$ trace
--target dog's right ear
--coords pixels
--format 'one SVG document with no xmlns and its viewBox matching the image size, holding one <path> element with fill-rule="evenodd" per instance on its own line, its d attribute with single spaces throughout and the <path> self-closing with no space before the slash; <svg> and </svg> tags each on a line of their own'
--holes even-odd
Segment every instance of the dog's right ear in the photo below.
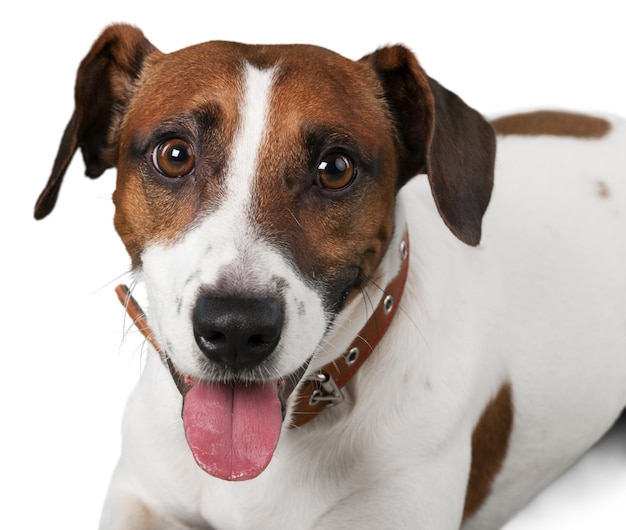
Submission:
<svg viewBox="0 0 626 530">
<path fill-rule="evenodd" d="M 107 169 L 116 165 L 117 155 L 118 127 L 146 58 L 157 50 L 138 29 L 128 25 L 114 25 L 107 28 L 93 45 L 87 56 L 82 61 L 78 70 L 75 88 L 75 109 L 63 135 L 50 177 L 35 206 L 35 219 L 42 219 L 50 213 L 55 205 L 64 175 L 77 149 L 81 149 L 86 168 L 85 174 L 91 178 L 97 178 Z"/>
</svg>

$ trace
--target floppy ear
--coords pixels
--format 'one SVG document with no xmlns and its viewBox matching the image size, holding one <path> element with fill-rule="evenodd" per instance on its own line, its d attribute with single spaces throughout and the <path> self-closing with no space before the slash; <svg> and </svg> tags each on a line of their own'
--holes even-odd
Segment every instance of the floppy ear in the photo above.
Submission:
<svg viewBox="0 0 626 530">
<path fill-rule="evenodd" d="M 459 239 L 470 245 L 477 245 L 480 241 L 482 220 L 491 196 L 495 155 L 495 135 L 492 128 L 480 114 L 468 106 L 457 96 L 426 75 L 412 53 L 402 46 L 393 46 L 379 50 L 361 59 L 371 64 L 380 79 L 385 97 L 396 124 L 400 166 L 398 187 L 404 185 L 410 178 L 419 173 L 427 173 L 436 205 L 445 223 Z"/>
<path fill-rule="evenodd" d="M 75 88 L 75 109 L 63 135 L 50 177 L 35 206 L 35 219 L 41 219 L 49 214 L 55 205 L 64 175 L 77 149 L 81 148 L 86 168 L 86 176 L 97 179 L 106 169 L 115 166 L 117 157 L 117 129 L 146 57 L 157 49 L 144 36 L 140 30 L 127 25 L 114 25 L 107 28 L 94 44 L 86 57 L 82 61 L 78 70 Z"/>
</svg>

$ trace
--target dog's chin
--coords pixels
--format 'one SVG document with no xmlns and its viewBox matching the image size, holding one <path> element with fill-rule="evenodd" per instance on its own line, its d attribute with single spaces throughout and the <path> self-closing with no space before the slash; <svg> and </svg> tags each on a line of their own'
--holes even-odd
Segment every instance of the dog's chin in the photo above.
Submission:
<svg viewBox="0 0 626 530">
<path fill-rule="evenodd" d="M 173 378 L 183 398 L 182 418 L 187 443 L 198 466 L 209 474 L 217 478 L 230 481 L 250 480 L 262 473 L 270 462 L 278 443 L 287 409 L 287 400 L 302 379 L 308 367 L 310 359 L 294 372 L 284 377 L 276 379 L 254 379 L 238 377 L 224 378 L 217 380 L 199 379 L 180 373 L 168 357 L 167 363 Z"/>
</svg>

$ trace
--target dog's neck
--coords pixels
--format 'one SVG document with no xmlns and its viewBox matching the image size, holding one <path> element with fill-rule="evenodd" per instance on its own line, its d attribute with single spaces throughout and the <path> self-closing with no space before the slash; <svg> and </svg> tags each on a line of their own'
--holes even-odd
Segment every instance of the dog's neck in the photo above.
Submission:
<svg viewBox="0 0 626 530">
<path fill-rule="evenodd" d="M 315 418 L 326 407 L 340 403 L 343 399 L 342 389 L 356 373 L 373 352 L 389 327 L 398 309 L 407 279 L 409 267 L 409 240 L 408 231 L 405 226 L 401 239 L 397 244 L 393 243 L 390 252 L 397 252 L 400 259 L 400 267 L 397 273 L 384 288 L 378 304 L 364 325 L 341 355 L 316 371 L 303 382 L 293 414 L 292 426 L 301 426 Z"/>
<path fill-rule="evenodd" d="M 343 399 L 342 388 L 347 384 L 373 352 L 389 327 L 398 309 L 407 279 L 409 267 L 409 242 L 408 231 L 405 227 L 401 240 L 392 251 L 397 251 L 400 259 L 400 267 L 397 274 L 382 291 L 382 295 L 378 304 L 372 314 L 342 355 L 315 372 L 303 382 L 296 402 L 291 425 L 295 427 L 308 423 L 327 407 L 340 403 Z M 120 285 L 115 289 L 119 299 L 124 306 L 133 323 L 155 349 L 165 364 L 171 368 L 167 357 L 157 343 L 149 326 L 144 312 L 132 296 L 130 290 L 124 285 Z M 175 381 L 182 393 L 184 384 L 172 370 Z"/>
</svg>

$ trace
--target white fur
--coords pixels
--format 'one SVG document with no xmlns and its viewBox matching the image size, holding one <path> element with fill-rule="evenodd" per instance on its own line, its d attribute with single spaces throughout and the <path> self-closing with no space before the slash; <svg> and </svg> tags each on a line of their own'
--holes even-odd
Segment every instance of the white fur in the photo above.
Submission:
<svg viewBox="0 0 626 530">
<path fill-rule="evenodd" d="M 511 383 L 515 408 L 514 426 L 507 458 L 486 503 L 465 529 L 495 530 L 602 435 L 626 404 L 626 123 L 614 120 L 612 133 L 600 140 L 508 137 L 500 140 L 494 195 L 485 219 L 481 245 L 473 249 L 454 239 L 438 215 L 425 176 L 417 177 L 399 193 L 396 225 L 408 224 L 411 240 L 411 270 L 399 313 L 380 345 L 347 388 L 350 399 L 300 429 L 284 431 L 271 464 L 256 480 L 230 484 L 210 477 L 197 467 L 187 447 L 180 419 L 180 396 L 157 355 L 151 355 L 125 415 L 123 452 L 112 482 L 102 524 L 102 529 L 175 528 L 258 529 L 416 528 L 443 530 L 459 528 L 470 461 L 470 438 L 479 416 L 505 380 Z M 242 126 L 230 171 L 241 182 L 229 189 L 222 207 L 173 246 L 149 248 L 144 257 L 146 281 L 158 297 L 149 301 L 158 338 L 174 345 L 174 362 L 193 375 L 195 348 L 188 340 L 190 323 L 173 311 L 180 293 L 189 308 L 198 285 L 212 282 L 220 265 L 241 261 L 262 282 L 278 271 L 307 303 L 309 335 L 281 351 L 276 373 L 296 367 L 310 352 L 310 347 L 323 332 L 324 317 L 318 296 L 298 279 L 297 271 L 266 241 L 259 241 L 245 209 L 262 134 L 262 110 L 244 103 L 245 112 L 258 117 Z M 366 318 L 357 302 L 346 309 L 321 356 L 332 356 L 346 340 L 339 333 L 348 326 L 354 334 Z M 268 100 L 271 73 L 248 71 L 248 91 L 257 82 Z M 381 266 L 389 278 L 397 271 L 396 236 Z M 345 422 L 332 421 L 350 410 Z M 254 259 L 241 258 L 248 251 Z"/>
</svg>

